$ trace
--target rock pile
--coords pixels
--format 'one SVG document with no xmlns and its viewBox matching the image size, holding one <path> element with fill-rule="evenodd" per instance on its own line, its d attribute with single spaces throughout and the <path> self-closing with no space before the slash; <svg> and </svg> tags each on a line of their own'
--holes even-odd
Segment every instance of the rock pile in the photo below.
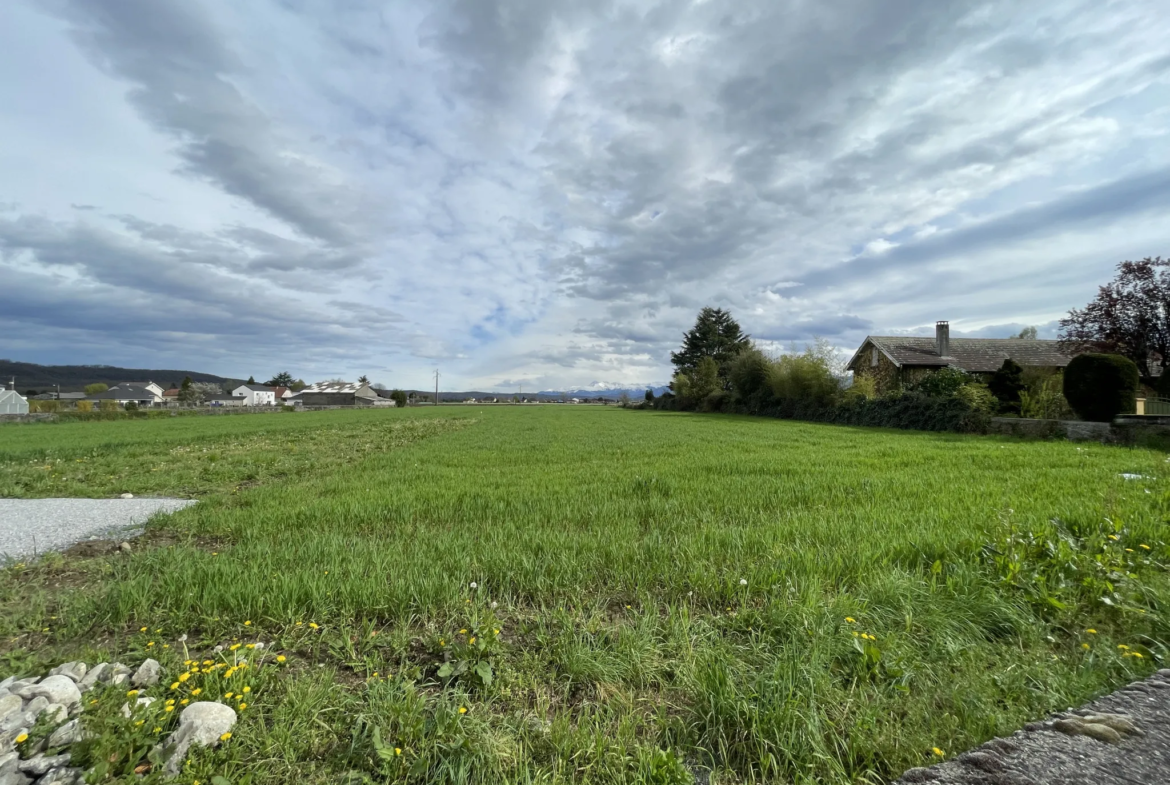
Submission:
<svg viewBox="0 0 1170 785">
<path fill-rule="evenodd" d="M 150 687 L 160 682 L 161 666 L 155 659 L 148 659 L 134 670 L 120 663 L 101 663 L 89 668 L 84 662 L 69 662 L 52 669 L 46 677 L 20 678 L 10 677 L 0 682 L 0 785 L 82 785 L 85 772 L 74 766 L 68 748 L 86 738 L 81 721 L 82 695 L 100 685 Z M 169 773 L 177 773 L 177 765 L 192 745 L 215 746 L 236 722 L 236 714 L 231 708 L 218 703 L 201 701 L 187 706 L 180 716 L 179 727 L 160 748 L 168 762 Z M 53 730 L 37 739 L 29 739 L 29 732 L 39 723 L 42 729 L 47 723 Z"/>
</svg>

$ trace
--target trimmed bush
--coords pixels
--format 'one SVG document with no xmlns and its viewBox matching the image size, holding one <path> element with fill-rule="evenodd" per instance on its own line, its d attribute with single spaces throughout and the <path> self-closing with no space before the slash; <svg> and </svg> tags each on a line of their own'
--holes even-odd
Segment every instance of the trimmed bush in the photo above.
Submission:
<svg viewBox="0 0 1170 785">
<path fill-rule="evenodd" d="M 1136 394 L 1141 380 L 1136 364 L 1121 355 L 1087 353 L 1079 355 L 1071 360 L 1064 373 L 1063 388 L 1064 396 L 1077 415 L 1086 421 L 1111 422 L 1117 414 L 1134 413 Z"/>
<path fill-rule="evenodd" d="M 1023 378 L 1023 368 L 1008 357 L 994 374 L 988 384 L 989 391 L 1000 401 L 1000 411 L 1007 413 L 1019 413 L 1021 400 L 1020 395 L 1027 388 Z"/>
</svg>

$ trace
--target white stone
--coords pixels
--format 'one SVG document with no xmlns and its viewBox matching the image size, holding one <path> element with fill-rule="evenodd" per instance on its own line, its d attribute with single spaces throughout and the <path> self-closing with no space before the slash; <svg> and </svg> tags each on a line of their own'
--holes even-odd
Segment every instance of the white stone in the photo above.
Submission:
<svg viewBox="0 0 1170 785">
<path fill-rule="evenodd" d="M 78 719 L 73 719 L 60 727 L 49 737 L 48 746 L 51 748 L 66 746 L 79 742 L 83 739 L 83 732 Z"/>
<path fill-rule="evenodd" d="M 64 705 L 58 704 L 51 704 L 44 709 L 44 716 L 48 718 L 52 724 L 56 725 L 65 722 L 68 718 L 68 710 Z"/>
<path fill-rule="evenodd" d="M 148 706 L 157 700 L 152 697 L 138 697 L 135 703 L 135 708 L 142 706 Z M 128 719 L 132 717 L 132 711 L 128 703 L 124 703 L 121 709 L 123 716 Z"/>
<path fill-rule="evenodd" d="M 19 760 L 19 753 L 14 751 L 0 755 L 0 775 L 7 773 L 9 771 L 16 770 Z"/>
<path fill-rule="evenodd" d="M 18 696 L 10 694 L 0 699 L 0 724 L 15 714 L 19 714 L 23 705 L 22 699 Z"/>
<path fill-rule="evenodd" d="M 16 677 L 10 676 L 0 682 L 0 690 L 4 690 L 7 691 L 16 680 Z"/>
<path fill-rule="evenodd" d="M 37 684 L 30 687 L 32 695 L 43 696 L 51 703 L 58 703 L 68 707 L 80 703 L 81 699 L 81 693 L 76 684 L 71 678 L 61 675 L 55 675 L 46 678 Z"/>
<path fill-rule="evenodd" d="M 120 663 L 114 663 L 110 668 L 105 671 L 102 676 L 102 680 L 113 686 L 118 686 L 126 683 L 129 679 L 131 671 L 128 667 Z"/>
<path fill-rule="evenodd" d="M 16 769 L 0 775 L 0 785 L 29 785 L 33 780 L 29 777 Z"/>
<path fill-rule="evenodd" d="M 161 670 L 159 662 L 154 659 L 147 659 L 142 663 L 134 674 L 131 681 L 135 687 L 147 687 L 156 685 L 158 683 Z"/>
<path fill-rule="evenodd" d="M 68 765 L 71 759 L 70 753 L 66 752 L 56 756 L 46 756 L 42 754 L 37 755 L 27 760 L 20 762 L 19 769 L 27 774 L 36 777 L 41 777 L 52 769 Z"/>
<path fill-rule="evenodd" d="M 124 493 L 122 494 L 121 494 L 120 498 L 125 499 L 133 499 L 134 495 L 131 493 Z"/>
<path fill-rule="evenodd" d="M 89 692 L 110 666 L 106 663 L 99 663 L 92 668 L 88 669 L 84 676 L 78 683 L 79 690 L 83 693 Z"/>
<path fill-rule="evenodd" d="M 83 775 L 83 771 L 79 768 L 62 767 L 52 770 L 43 777 L 37 780 L 36 785 L 85 785 L 85 781 Z"/>
<path fill-rule="evenodd" d="M 188 750 L 193 745 L 214 747 L 218 745 L 223 734 L 231 730 L 237 719 L 236 712 L 224 704 L 208 701 L 200 701 L 190 705 L 181 713 L 178 729 L 170 735 L 160 750 L 167 760 L 165 770 L 173 775 L 179 772 Z"/>
<path fill-rule="evenodd" d="M 84 662 L 73 661 L 61 665 L 51 670 L 49 675 L 63 675 L 68 677 L 75 682 L 79 682 L 86 675 L 87 667 Z"/>
</svg>

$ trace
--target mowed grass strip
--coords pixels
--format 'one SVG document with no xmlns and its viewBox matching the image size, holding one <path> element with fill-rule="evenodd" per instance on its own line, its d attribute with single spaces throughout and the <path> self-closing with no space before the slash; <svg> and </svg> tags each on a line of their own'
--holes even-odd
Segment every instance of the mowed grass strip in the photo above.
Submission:
<svg viewBox="0 0 1170 785">
<path fill-rule="evenodd" d="M 95 647 L 133 660 L 186 633 L 193 648 L 260 637 L 288 657 L 285 670 L 265 684 L 228 747 L 199 760 L 200 771 L 251 774 L 254 782 L 332 782 L 347 772 L 378 782 L 685 782 L 702 769 L 716 782 L 881 782 L 931 758 L 934 746 L 949 754 L 1143 675 L 1167 659 L 1164 454 L 1100 446 L 848 428 L 748 418 L 625 411 L 598 407 L 470 407 L 321 416 L 324 442 L 366 437 L 377 424 L 463 424 L 234 493 L 225 491 L 163 523 L 180 542 L 89 566 L 83 589 L 53 588 L 61 562 L 6 573 L 2 585 L 11 664 L 58 660 Z M 1058 590 L 1053 566 L 1045 595 L 1027 571 L 1064 547 L 1086 572 Z M 1095 596 L 1098 566 L 1137 588 L 1111 606 Z M 63 451 L 92 424 L 47 427 L 44 449 Z"/>
</svg>

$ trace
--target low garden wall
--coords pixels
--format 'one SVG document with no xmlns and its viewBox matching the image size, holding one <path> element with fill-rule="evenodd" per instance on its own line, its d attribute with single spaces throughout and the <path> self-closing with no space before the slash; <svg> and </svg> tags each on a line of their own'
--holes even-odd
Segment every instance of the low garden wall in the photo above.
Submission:
<svg viewBox="0 0 1170 785">
<path fill-rule="evenodd" d="M 1161 439 L 1170 440 L 1170 417 L 1130 415 L 1120 415 L 1111 423 L 1079 421 L 1032 419 L 992 417 L 988 427 L 989 433 L 1038 438 L 1067 439 L 1073 441 L 1095 441 L 1120 444 L 1138 444 L 1145 441 Z"/>
</svg>

